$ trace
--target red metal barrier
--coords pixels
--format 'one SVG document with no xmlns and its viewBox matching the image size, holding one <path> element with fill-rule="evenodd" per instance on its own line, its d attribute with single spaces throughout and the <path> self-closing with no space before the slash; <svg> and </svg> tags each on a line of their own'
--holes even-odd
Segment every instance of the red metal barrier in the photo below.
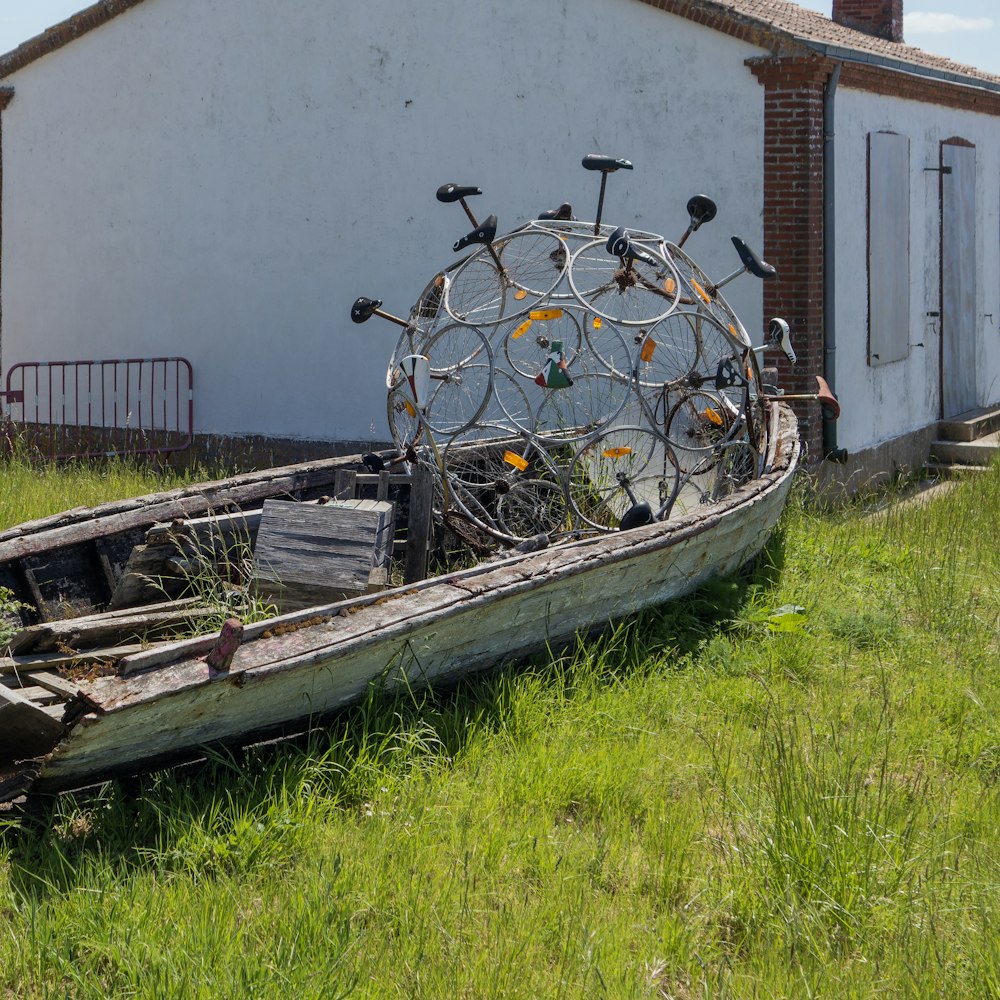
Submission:
<svg viewBox="0 0 1000 1000">
<path fill-rule="evenodd" d="M 189 449 L 193 440 L 193 368 L 188 360 L 176 357 L 87 361 L 30 362 L 16 364 L 8 370 L 3 400 L 5 414 L 16 433 L 23 433 L 33 446 L 54 458 L 78 458 L 115 455 L 161 454 Z"/>
</svg>

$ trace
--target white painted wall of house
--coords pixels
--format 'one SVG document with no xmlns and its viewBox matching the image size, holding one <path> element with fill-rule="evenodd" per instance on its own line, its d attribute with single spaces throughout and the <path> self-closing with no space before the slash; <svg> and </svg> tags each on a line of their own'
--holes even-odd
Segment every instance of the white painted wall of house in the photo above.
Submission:
<svg viewBox="0 0 1000 1000">
<path fill-rule="evenodd" d="M 179 354 L 194 362 L 199 432 L 254 433 L 325 440 L 385 438 L 384 368 L 398 331 L 376 320 L 361 328 L 349 322 L 349 305 L 359 293 L 385 299 L 386 308 L 404 314 L 433 271 L 452 261 L 451 243 L 470 228 L 459 208 L 437 204 L 433 192 L 446 180 L 478 184 L 486 194 L 474 202 L 481 217 L 496 211 L 503 230 L 567 199 L 582 217 L 593 217 L 599 183 L 578 165 L 584 154 L 596 151 L 629 157 L 636 170 L 611 177 L 604 220 L 680 236 L 688 196 L 702 190 L 718 200 L 720 215 L 687 245 L 711 273 L 724 274 L 736 267 L 730 233 L 761 247 L 763 91 L 743 63 L 761 51 L 633 0 L 505 0 L 505 4 L 380 0 L 351 5 L 309 0 L 280 5 L 262 0 L 150 0 L 7 78 L 17 94 L 3 116 L 3 368 L 20 361 Z M 760 283 L 744 277 L 725 292 L 755 336 L 762 307 Z"/>
<path fill-rule="evenodd" d="M 868 94 L 842 88 L 836 96 L 837 318 L 836 389 L 844 411 L 838 444 L 855 451 L 929 425 L 938 419 L 940 406 L 940 323 L 926 314 L 940 310 L 940 220 L 939 173 L 924 169 L 940 165 L 940 142 L 959 135 L 977 146 L 978 271 L 977 276 L 977 389 L 979 406 L 1000 403 L 1000 237 L 997 220 L 1000 215 L 1000 120 L 994 117 Z M 866 139 L 869 131 L 893 131 L 910 137 L 910 231 L 911 315 L 910 351 L 904 360 L 869 368 L 867 357 L 867 289 L 866 196 L 867 184 Z"/>
</svg>

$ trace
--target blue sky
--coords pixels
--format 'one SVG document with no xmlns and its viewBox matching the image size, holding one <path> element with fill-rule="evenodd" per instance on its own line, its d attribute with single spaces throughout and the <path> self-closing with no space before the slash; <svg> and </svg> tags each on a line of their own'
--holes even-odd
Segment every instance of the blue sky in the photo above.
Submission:
<svg viewBox="0 0 1000 1000">
<path fill-rule="evenodd" d="M 995 0 L 904 0 L 906 41 L 925 49 L 1000 75 L 1000 4 Z M 0 52 L 5 52 L 88 5 L 87 0 L 0 0 Z M 831 12 L 832 0 L 799 0 L 801 5 L 827 14 Z"/>
</svg>

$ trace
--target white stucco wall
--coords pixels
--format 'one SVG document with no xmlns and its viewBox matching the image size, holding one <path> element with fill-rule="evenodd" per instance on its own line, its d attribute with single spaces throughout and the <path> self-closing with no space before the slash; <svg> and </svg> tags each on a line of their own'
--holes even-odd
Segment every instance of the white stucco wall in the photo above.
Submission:
<svg viewBox="0 0 1000 1000">
<path fill-rule="evenodd" d="M 836 95 L 836 340 L 836 388 L 845 414 L 840 423 L 839 444 L 854 452 L 928 425 L 940 417 L 940 321 L 929 314 L 940 311 L 940 203 L 938 171 L 924 169 L 939 167 L 941 141 L 958 136 L 977 146 L 977 304 L 976 387 L 980 407 L 1000 402 L 1000 118 L 874 95 L 841 88 Z M 870 368 L 867 355 L 868 280 L 867 275 L 867 184 L 866 139 L 869 131 L 890 130 L 910 137 L 910 347 L 906 359 Z"/>
<path fill-rule="evenodd" d="M 453 259 L 451 243 L 470 228 L 459 207 L 437 204 L 433 193 L 445 181 L 478 184 L 486 193 L 474 203 L 480 217 L 496 211 L 503 231 L 567 199 L 581 217 L 593 217 L 599 177 L 580 169 L 582 155 L 600 151 L 632 159 L 636 170 L 610 178 L 604 219 L 679 236 L 686 225 L 686 198 L 702 190 L 720 203 L 718 220 L 693 237 L 687 248 L 720 276 L 736 267 L 730 233 L 761 245 L 763 91 L 742 62 L 759 50 L 633 0 L 523 0 L 458 4 L 441 0 L 271 3 L 264 0 L 148 0 L 6 79 L 17 93 L 3 116 L 2 362 L 180 354 L 195 367 L 197 431 L 338 439 L 385 439 L 384 368 L 398 331 L 376 320 L 360 328 L 349 321 L 349 307 L 359 293 L 384 299 L 386 308 L 404 314 L 428 278 Z M 762 309 L 759 283 L 744 277 L 726 293 L 755 334 Z"/>
</svg>

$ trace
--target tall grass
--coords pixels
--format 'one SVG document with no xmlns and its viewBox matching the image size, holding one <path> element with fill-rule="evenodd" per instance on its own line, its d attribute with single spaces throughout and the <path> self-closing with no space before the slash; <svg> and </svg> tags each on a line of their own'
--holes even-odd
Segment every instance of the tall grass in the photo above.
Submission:
<svg viewBox="0 0 1000 1000">
<path fill-rule="evenodd" d="M 525 666 L 473 678 L 451 690 L 369 700 L 305 739 L 120 783 L 11 816 L 0 846 L 0 993 L 15 997 L 463 997 L 1000 997 L 1000 598 L 994 528 L 1000 514 L 1000 467 L 923 508 L 894 507 L 876 519 L 852 509 L 824 513 L 797 499 L 751 579 L 726 581 Z"/>
<path fill-rule="evenodd" d="M 17 450 L 14 455 L 0 459 L 0 530 L 28 521 L 82 506 L 92 506 L 106 500 L 123 498 L 175 487 L 194 480 L 206 478 L 205 469 L 194 469 L 184 474 L 156 469 L 137 460 L 117 459 L 86 463 L 78 462 L 56 464 L 36 462 L 22 450 Z"/>
</svg>

